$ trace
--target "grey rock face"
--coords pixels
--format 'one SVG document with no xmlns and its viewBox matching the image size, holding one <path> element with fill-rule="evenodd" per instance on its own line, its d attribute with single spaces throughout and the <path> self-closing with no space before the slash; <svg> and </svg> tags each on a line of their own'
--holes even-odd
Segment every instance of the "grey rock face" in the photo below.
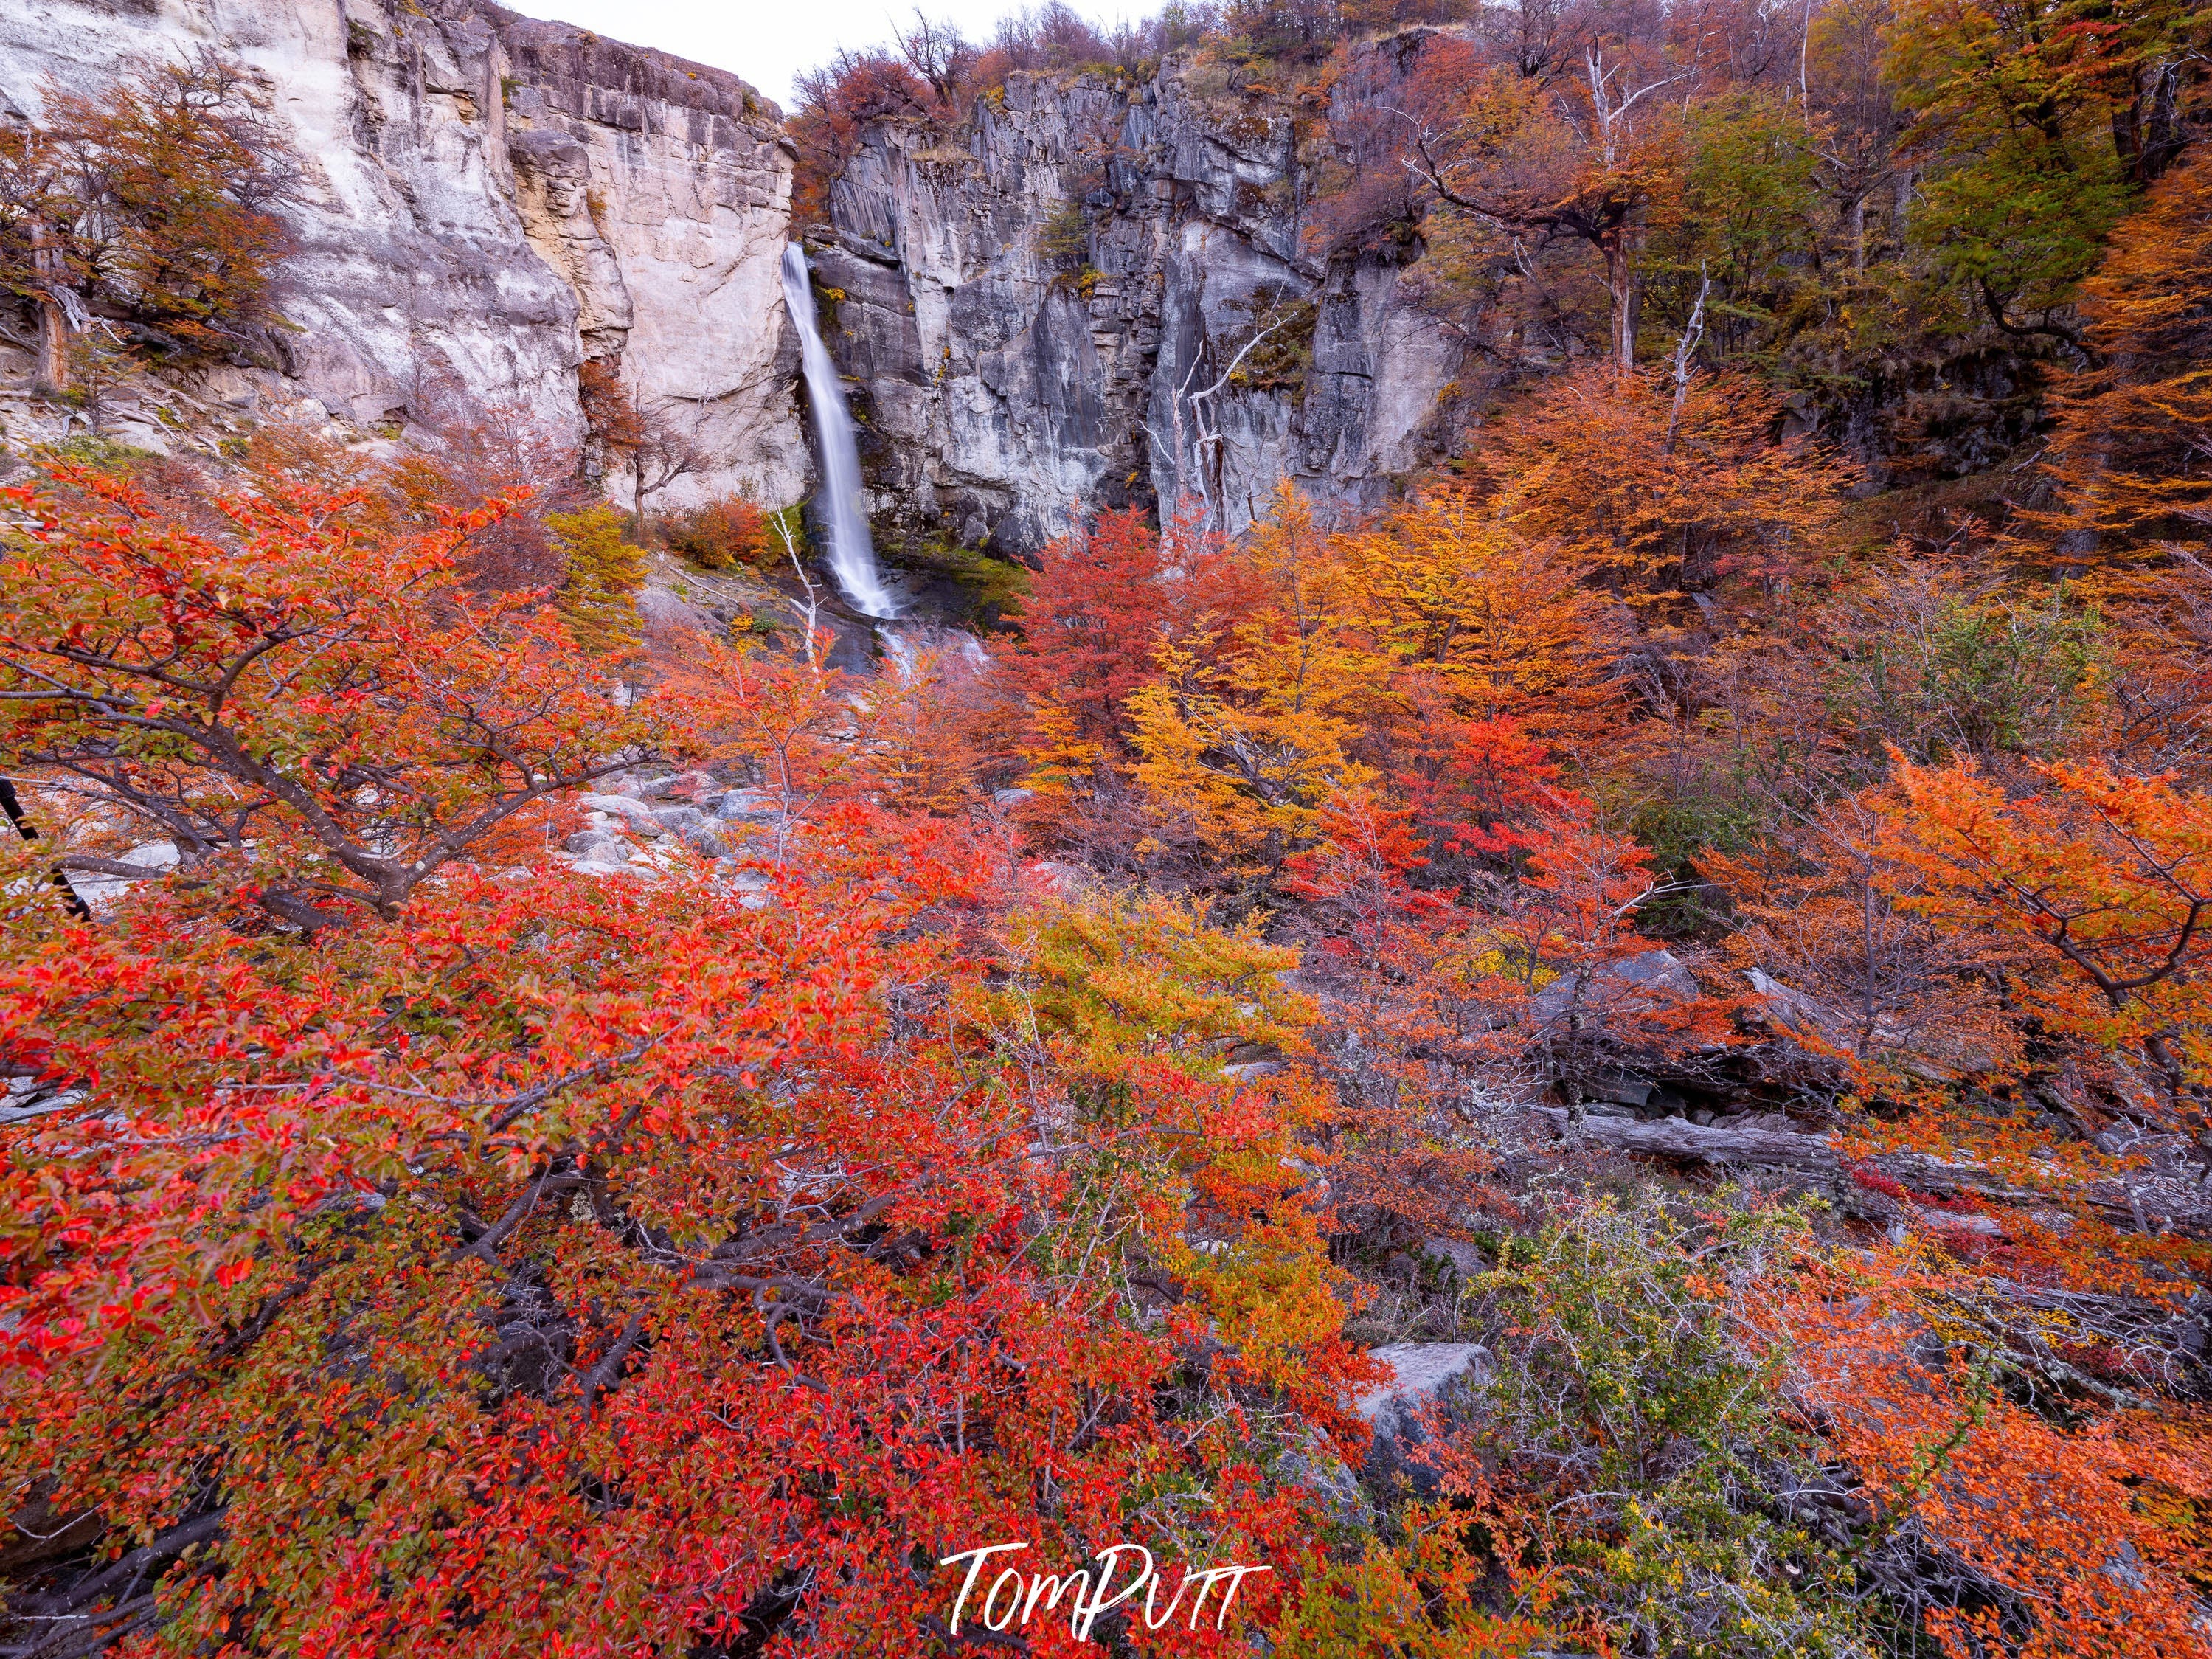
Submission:
<svg viewBox="0 0 2212 1659">
<path fill-rule="evenodd" d="M 778 502 L 799 495 L 808 467 L 791 385 L 796 361 L 777 294 L 793 164 L 775 108 L 734 76 L 467 0 L 18 0 L 0 9 L 0 116 L 36 117 L 46 83 L 90 88 L 136 54 L 164 59 L 214 45 L 248 65 L 302 160 L 301 199 L 283 210 L 297 247 L 283 269 L 281 362 L 208 370 L 195 392 L 247 417 L 335 418 L 364 431 L 474 415 L 574 451 L 585 436 L 577 371 L 587 357 L 615 362 L 646 402 L 670 401 L 725 465 L 684 484 L 699 493 L 744 481 Z"/>
<path fill-rule="evenodd" d="M 1373 1426 L 1378 1437 L 1395 1439 L 1407 1436 L 1414 1428 L 1419 1410 L 1460 1385 L 1482 1383 L 1490 1376 L 1490 1353 L 1482 1345 L 1469 1343 L 1405 1343 L 1370 1350 L 1370 1356 L 1389 1366 L 1394 1380 L 1368 1390 L 1358 1401 L 1358 1411 Z"/>
<path fill-rule="evenodd" d="M 1097 506 L 1203 500 L 1219 529 L 1243 529 L 1286 477 L 1322 501 L 1368 504 L 1427 454 L 1435 407 L 1456 369 L 1455 348 L 1413 306 L 1403 266 L 1382 254 L 1317 262 L 1301 247 L 1315 169 L 1298 155 L 1290 123 L 1202 85 L 1203 73 L 1173 59 L 1152 81 L 1017 75 L 954 136 L 905 120 L 877 123 L 830 194 L 833 224 L 817 229 L 813 252 L 818 283 L 833 291 L 825 338 L 853 380 L 878 530 L 1016 550 L 1036 548 Z"/>
</svg>

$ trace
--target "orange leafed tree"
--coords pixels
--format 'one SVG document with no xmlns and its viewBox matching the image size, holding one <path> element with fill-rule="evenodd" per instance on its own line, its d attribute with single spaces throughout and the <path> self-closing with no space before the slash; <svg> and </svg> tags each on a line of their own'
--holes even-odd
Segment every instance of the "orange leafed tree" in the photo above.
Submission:
<svg viewBox="0 0 2212 1659">
<path fill-rule="evenodd" d="M 1960 1288 L 1952 1272 L 1924 1255 L 1879 1251 L 1853 1267 L 1813 1267 L 1775 1320 L 1790 1347 L 1794 1393 L 1855 1476 L 1868 1524 L 1856 1553 L 1875 1558 L 1886 1548 L 1929 1552 L 1940 1565 L 1917 1587 L 1917 1614 L 1947 1659 L 1999 1653 L 2018 1659 L 2185 1656 L 2202 1652 L 2201 1617 L 2191 1586 L 2207 1567 L 2203 1514 L 2212 1492 L 2212 1455 L 2197 1413 L 2081 1407 L 2064 1413 L 2027 1408 L 1998 1383 L 1985 1339 L 1959 1322 Z M 1932 1328 L 1952 1338 L 1951 1356 L 1907 1339 Z"/>
<path fill-rule="evenodd" d="M 1950 1077 L 1963 1069 L 1990 1070 L 2016 1053 L 2018 1034 L 2002 1008 L 1998 988 L 2007 954 L 2000 941 L 1978 930 L 1942 927 L 1905 905 L 1923 890 L 1917 876 L 1885 843 L 1884 830 L 1896 810 L 1880 786 L 1806 808 L 1779 832 L 1738 854 L 1709 851 L 1699 857 L 1698 871 L 1729 894 L 1737 925 L 1724 950 L 1740 969 L 1771 978 L 1769 1011 L 1806 1047 L 1845 1057 L 1856 1066 L 1888 1069 L 1894 1081 Z"/>
<path fill-rule="evenodd" d="M 88 302 L 154 328 L 169 349 L 225 350 L 258 341 L 276 319 L 271 280 L 290 236 L 271 210 L 294 190 L 298 160 L 261 106 L 251 75 L 240 65 L 205 49 L 177 61 L 137 61 L 94 93 L 49 88 L 42 121 L 33 129 L 0 135 L 0 285 L 31 300 L 40 321 L 40 377 L 56 390 L 67 389 L 66 338 L 84 324 Z"/>
<path fill-rule="evenodd" d="M 2047 556 L 2074 565 L 2157 556 L 2175 545 L 2203 552 L 2212 520 L 2212 372 L 2205 365 L 2212 337 L 2212 164 L 2200 153 L 2184 161 L 2153 187 L 2143 211 L 2122 222 L 2102 266 L 2082 284 L 2081 333 L 2094 364 L 2062 380 L 2052 404 L 2058 425 L 2043 467 L 2057 501 L 2029 518 Z"/>
<path fill-rule="evenodd" d="M 1370 528 L 1340 534 L 1331 542 L 1344 608 L 1401 660 L 1427 668 L 1448 685 L 1462 712 L 1475 719 L 1515 717 L 1538 729 L 1571 726 L 1588 737 L 1615 690 L 1607 681 L 1621 642 L 1617 609 L 1583 580 L 1592 567 L 1584 556 L 1529 534 L 1514 518 L 1514 503 L 1486 501 L 1469 486 L 1439 484 Z"/>
<path fill-rule="evenodd" d="M 179 521 L 140 489 L 80 468 L 56 467 L 43 483 L 5 493 L 25 522 L 0 543 L 1 741 L 18 763 L 48 769 L 76 792 L 173 841 L 185 876 L 236 884 L 288 924 L 315 930 L 362 906 L 390 918 L 420 885 L 517 814 L 611 769 L 648 740 L 645 726 L 612 702 L 599 673 L 574 654 L 534 596 L 477 600 L 462 583 L 459 561 L 471 533 L 496 520 L 496 508 L 414 534 L 363 533 L 364 495 L 296 488 L 212 502 L 223 530 L 210 535 Z"/>
<path fill-rule="evenodd" d="M 1681 383 L 1656 372 L 1621 378 L 1598 368 L 1564 374 L 1504 422 L 1482 460 L 1508 496 L 1503 513 L 1524 535 L 1556 540 L 1573 560 L 1597 568 L 1608 585 L 1634 604 L 1649 605 L 1738 580 L 1771 581 L 1786 578 L 1819 550 L 1856 471 L 1808 440 L 1778 441 L 1773 400 L 1739 375 L 1697 376 Z"/>
<path fill-rule="evenodd" d="M 1260 584 L 1233 583 L 1239 605 L 1195 610 L 1197 620 L 1180 641 L 1164 645 L 1156 654 L 1157 677 L 1131 696 L 1129 706 L 1137 782 L 1158 803 L 1185 807 L 1195 817 L 1198 835 L 1224 867 L 1271 869 L 1313 836 L 1316 813 L 1329 796 L 1370 781 L 1358 751 L 1363 732 L 1391 702 L 1390 659 L 1355 613 L 1336 542 L 1316 525 L 1305 503 L 1286 487 L 1269 518 L 1255 528 L 1247 551 Z"/>
<path fill-rule="evenodd" d="M 2212 1077 L 2212 1027 L 2206 995 L 2212 988 L 2212 811 L 2198 793 L 2176 788 L 2167 778 L 2118 776 L 2095 763 L 2053 763 L 2039 769 L 2045 787 L 2016 800 L 1965 764 L 1942 769 L 1899 765 L 1897 805 L 1887 809 L 1885 850 L 1917 884 L 1900 902 L 1942 927 L 1988 932 L 2033 947 L 2040 969 L 2029 972 L 2017 994 L 2050 1030 L 2148 1063 L 2178 1127 L 2194 1133 L 2203 1127 L 2204 1091 Z"/>
<path fill-rule="evenodd" d="M 1663 213 L 1677 187 L 1681 157 L 1664 72 L 1621 52 L 1617 43 L 1593 37 L 1573 74 L 1553 82 L 1486 64 L 1474 42 L 1442 35 L 1427 46 L 1405 93 L 1408 110 L 1394 129 L 1402 147 L 1398 161 L 1419 182 L 1424 205 L 1452 252 L 1468 262 L 1518 242 L 1540 250 L 1554 243 L 1586 248 L 1601 260 L 1611 307 L 1610 345 L 1614 373 L 1629 374 L 1636 357 L 1638 252 L 1656 212 Z"/>
</svg>

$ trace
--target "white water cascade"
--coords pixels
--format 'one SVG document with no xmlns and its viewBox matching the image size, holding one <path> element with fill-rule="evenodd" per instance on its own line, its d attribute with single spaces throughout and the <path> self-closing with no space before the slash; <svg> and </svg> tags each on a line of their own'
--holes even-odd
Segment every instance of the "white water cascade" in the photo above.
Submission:
<svg viewBox="0 0 2212 1659">
<path fill-rule="evenodd" d="M 874 556 L 866 520 L 860 500 L 860 476 L 854 431 L 836 371 L 817 330 L 809 270 L 801 247 L 793 242 L 783 251 L 782 276 L 787 309 L 802 340 L 804 371 L 817 432 L 823 473 L 822 517 L 829 531 L 830 567 L 841 587 L 857 609 L 872 617 L 888 619 L 898 616 L 898 602 L 884 585 Z"/>
</svg>

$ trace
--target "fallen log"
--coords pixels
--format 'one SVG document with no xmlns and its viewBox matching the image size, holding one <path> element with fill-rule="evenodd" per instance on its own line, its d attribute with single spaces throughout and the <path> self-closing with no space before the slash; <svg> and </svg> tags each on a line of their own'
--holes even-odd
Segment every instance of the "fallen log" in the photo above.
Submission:
<svg viewBox="0 0 2212 1659">
<path fill-rule="evenodd" d="M 1703 1126 L 1677 1116 L 1645 1120 L 1592 1115 L 1576 1126 L 1565 1108 L 1535 1108 L 1559 1135 L 1628 1153 L 1711 1165 L 1780 1170 L 1826 1191 L 1845 1212 L 1882 1222 L 1899 1215 L 1899 1206 L 1881 1188 L 1889 1183 L 1929 1199 L 1974 1198 L 2011 1206 L 2057 1206 L 2081 1201 L 2115 1227 L 2147 1232 L 2173 1231 L 2192 1238 L 2212 1238 L 2212 1197 L 2185 1180 L 2145 1172 L 2140 1180 L 2040 1188 L 2019 1186 L 1986 1168 L 1910 1152 L 1883 1153 L 1847 1164 L 1826 1135 L 1759 1127 Z"/>
</svg>

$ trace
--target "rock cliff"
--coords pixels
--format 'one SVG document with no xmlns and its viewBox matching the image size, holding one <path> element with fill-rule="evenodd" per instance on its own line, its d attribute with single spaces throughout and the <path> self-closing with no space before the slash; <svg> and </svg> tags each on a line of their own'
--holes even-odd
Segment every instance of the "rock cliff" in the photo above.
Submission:
<svg viewBox="0 0 2212 1659">
<path fill-rule="evenodd" d="M 831 349 L 853 381 L 879 538 L 1032 550 L 1097 504 L 1202 500 L 1219 528 L 1242 529 L 1285 476 L 1320 499 L 1368 504 L 1431 452 L 1435 414 L 1458 366 L 1453 343 L 1413 302 L 1402 254 L 1314 259 L 1301 246 L 1315 179 L 1291 116 L 1218 83 L 1219 70 L 1173 60 L 1153 79 L 1016 75 L 957 132 L 898 118 L 874 123 L 829 191 L 830 223 L 809 231 Z"/>
<path fill-rule="evenodd" d="M 283 362 L 214 369 L 193 391 L 247 416 L 326 414 L 356 428 L 392 430 L 462 408 L 527 424 L 568 445 L 583 438 L 578 367 L 587 359 L 615 360 L 641 402 L 665 408 L 719 462 L 668 495 L 747 484 L 777 503 L 799 496 L 810 468 L 793 389 L 797 360 L 781 307 L 777 265 L 787 231 L 792 161 L 777 110 L 733 75 L 520 16 L 478 0 L 13 0 L 0 8 L 0 114 L 35 118 L 46 84 L 94 85 L 129 57 L 217 47 L 253 69 L 305 164 L 299 200 L 286 210 L 298 246 L 284 270 Z"/>
<path fill-rule="evenodd" d="M 36 119 L 47 85 L 94 86 L 130 57 L 216 47 L 252 68 L 303 160 L 281 307 L 290 325 L 272 362 L 216 366 L 174 389 L 242 419 L 303 416 L 388 434 L 472 411 L 574 447 L 586 436 L 578 371 L 589 360 L 616 363 L 638 398 L 695 431 L 717 465 L 670 489 L 666 502 L 738 486 L 780 505 L 804 495 L 812 471 L 777 264 L 789 228 L 793 155 L 776 109 L 735 76 L 470 0 L 18 0 L 0 9 L 0 117 Z M 887 539 L 1031 550 L 1096 506 L 1201 499 L 1219 528 L 1241 529 L 1285 476 L 1322 499 L 1367 504 L 1432 452 L 1437 404 L 1458 368 L 1455 347 L 1410 298 L 1403 252 L 1317 259 L 1304 250 L 1315 170 L 1289 114 L 1223 83 L 1218 69 L 1173 61 L 1154 77 L 1014 76 L 955 134 L 911 121 L 876 123 L 830 191 L 832 222 L 811 237 L 830 345 L 853 382 L 878 530 Z M 30 436 L 40 411 L 18 399 L 0 418 Z"/>
</svg>

